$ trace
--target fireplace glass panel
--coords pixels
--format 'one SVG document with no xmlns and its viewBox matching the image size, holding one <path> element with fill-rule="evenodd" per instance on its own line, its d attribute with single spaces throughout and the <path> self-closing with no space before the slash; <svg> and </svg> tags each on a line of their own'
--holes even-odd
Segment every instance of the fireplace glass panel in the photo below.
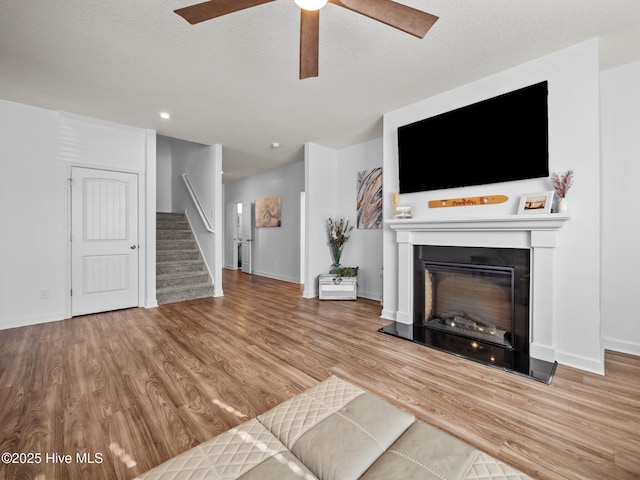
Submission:
<svg viewBox="0 0 640 480">
<path fill-rule="evenodd" d="M 425 326 L 434 329 L 498 344 L 510 348 L 514 317 L 514 295 L 513 284 L 514 272 L 513 268 L 432 262 L 424 262 L 425 294 Z"/>
</svg>

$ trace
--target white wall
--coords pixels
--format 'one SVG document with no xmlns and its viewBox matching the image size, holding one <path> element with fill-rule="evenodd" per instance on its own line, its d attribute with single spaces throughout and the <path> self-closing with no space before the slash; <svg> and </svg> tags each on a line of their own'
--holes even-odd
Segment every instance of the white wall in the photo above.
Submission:
<svg viewBox="0 0 640 480">
<path fill-rule="evenodd" d="M 409 123 L 545 80 L 549 81 L 549 162 L 551 171 L 563 171 L 572 167 L 576 173 L 576 182 L 568 196 L 573 218 L 561 229 L 555 255 L 553 340 L 548 347 L 555 352 L 555 359 L 561 363 L 596 372 L 603 372 L 603 352 L 600 339 L 600 229 L 599 97 L 598 40 L 592 40 L 386 114 L 384 118 L 384 153 L 383 178 L 385 218 L 392 218 L 390 192 L 398 189 L 397 154 L 397 127 Z M 489 216 L 515 214 L 521 194 L 551 190 L 549 179 L 533 179 L 490 185 L 451 189 L 402 195 L 402 204 L 412 204 L 414 217 L 427 219 Z M 397 249 L 393 232 L 385 226 L 383 245 L 384 265 L 384 318 L 394 319 L 397 308 Z M 507 203 L 497 205 L 434 209 L 428 209 L 428 200 L 503 193 L 511 197 Z"/>
<path fill-rule="evenodd" d="M 172 213 L 172 163 L 171 140 L 167 137 L 157 135 L 157 159 L 156 163 L 157 169 L 157 184 L 156 206 L 157 212 L 161 212 Z"/>
<path fill-rule="evenodd" d="M 215 173 L 213 160 L 214 156 L 213 147 L 173 138 L 171 138 L 172 177 L 172 211 L 177 212 L 185 210 L 190 204 L 189 194 L 185 188 L 182 173 L 187 174 L 194 188 L 210 222 L 213 223 L 215 198 L 215 190 L 213 182 Z"/>
<path fill-rule="evenodd" d="M 69 284 L 67 276 L 68 271 L 66 198 L 68 189 L 67 166 L 56 158 L 58 113 L 51 111 L 0 100 L 0 329 L 63 319 L 68 308 Z M 49 289 L 48 299 L 40 299 L 40 289 Z"/>
<path fill-rule="evenodd" d="M 318 294 L 318 276 L 329 271 L 333 262 L 330 251 L 327 234 L 327 218 L 343 217 L 349 220 L 354 227 L 349 240 L 344 247 L 340 263 L 346 266 L 358 266 L 358 296 L 379 300 L 382 296 L 382 229 L 357 229 L 357 175 L 359 171 L 382 167 L 382 138 L 338 150 L 310 143 L 305 146 L 307 242 L 307 268 L 304 297 L 312 297 Z"/>
<path fill-rule="evenodd" d="M 155 219 L 146 218 L 147 207 L 155 213 L 155 189 L 146 187 L 149 182 L 155 183 L 155 169 L 149 169 L 150 156 L 155 156 L 155 150 L 149 147 L 151 137 L 155 143 L 155 132 L 0 100 L 0 142 L 1 146 L 0 205 L 2 231 L 0 238 L 0 329 L 63 319 L 70 315 L 69 200 L 69 177 L 71 164 L 122 170 L 139 173 L 140 230 L 139 235 L 142 253 L 140 268 L 140 305 L 151 306 L 155 304 L 154 267 L 149 264 L 150 259 L 155 262 L 155 248 L 147 247 L 147 233 L 155 227 Z M 46 298 L 42 298 L 42 290 L 47 291 Z"/>
<path fill-rule="evenodd" d="M 638 201 L 638 186 L 640 182 L 640 61 L 603 72 L 601 76 L 602 183 L 602 335 L 605 348 L 640 355 L 640 317 L 638 313 L 638 273 L 640 269 L 640 256 L 637 251 L 640 246 L 640 217 L 636 208 Z"/>
<path fill-rule="evenodd" d="M 358 296 L 377 300 L 381 300 L 382 294 L 382 229 L 358 229 L 356 224 L 357 216 L 357 175 L 359 171 L 382 167 L 382 138 L 346 148 L 338 151 L 337 176 L 335 181 L 337 200 L 337 213 L 346 216 L 354 226 L 349 240 L 345 245 L 341 259 L 341 264 L 347 266 L 358 266 L 357 292 Z"/>
<path fill-rule="evenodd" d="M 318 296 L 318 275 L 328 272 L 333 262 L 327 240 L 327 218 L 342 214 L 337 203 L 336 186 L 338 175 L 338 152 L 330 148 L 307 142 L 305 146 L 305 159 L 306 227 L 305 237 L 307 241 L 306 255 L 306 267 L 303 296 L 307 298 Z"/>
<path fill-rule="evenodd" d="M 143 235 L 145 240 L 144 246 L 145 250 L 145 282 L 144 307 L 149 308 L 158 306 L 156 295 L 156 216 L 157 184 L 157 164 L 156 160 L 157 152 L 157 139 L 156 132 L 152 130 L 146 130 L 145 175 L 144 193 L 145 201 L 145 209 L 141 214 L 141 221 L 144 225 L 144 231 Z"/>
<path fill-rule="evenodd" d="M 146 131 L 141 129 L 64 112 L 60 112 L 58 125 L 59 139 L 58 156 L 62 161 L 77 165 L 101 167 L 132 172 L 144 172 L 146 165 L 145 159 L 146 153 Z"/>
<path fill-rule="evenodd" d="M 299 162 L 278 168 L 225 185 L 224 192 L 224 205 L 246 202 L 254 205 L 257 199 L 274 196 L 281 196 L 281 227 L 253 228 L 253 246 L 252 269 L 255 274 L 295 283 L 300 283 L 300 192 L 304 190 L 304 163 Z M 232 253 L 228 247 L 225 251 L 225 265 L 232 265 Z M 231 232 L 225 232 L 225 236 L 233 234 Z M 249 211 L 242 214 L 248 215 Z"/>
</svg>

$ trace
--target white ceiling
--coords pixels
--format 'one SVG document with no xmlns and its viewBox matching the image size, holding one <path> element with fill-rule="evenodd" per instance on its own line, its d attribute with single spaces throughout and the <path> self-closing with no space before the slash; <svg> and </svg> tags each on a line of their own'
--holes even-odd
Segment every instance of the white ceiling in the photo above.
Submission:
<svg viewBox="0 0 640 480">
<path fill-rule="evenodd" d="M 608 68 L 640 59 L 640 0 L 402 0 L 409 5 L 441 17 L 422 40 L 330 3 L 321 11 L 319 78 L 298 80 L 299 9 L 292 0 L 280 0 L 191 26 L 172 10 L 199 2 L 186 0 L 0 0 L 0 98 L 156 130 L 160 134 L 205 144 L 223 144 L 224 183 L 303 159 L 303 144 L 309 141 L 338 149 L 381 136 L 383 113 L 596 36 L 601 36 L 601 68 Z M 169 111 L 174 116 L 168 121 L 159 119 L 159 111 Z M 273 141 L 282 144 L 279 149 L 270 148 Z"/>
</svg>

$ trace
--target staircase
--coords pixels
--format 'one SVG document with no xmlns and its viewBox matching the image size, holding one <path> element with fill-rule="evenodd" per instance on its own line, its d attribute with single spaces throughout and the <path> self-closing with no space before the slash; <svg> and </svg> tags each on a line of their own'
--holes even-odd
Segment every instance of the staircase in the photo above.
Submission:
<svg viewBox="0 0 640 480">
<path fill-rule="evenodd" d="M 156 242 L 157 257 L 156 276 L 156 292 L 158 304 L 163 304 L 213 296 L 214 288 L 211 280 L 186 217 L 184 214 L 172 213 L 157 213 L 156 220 L 157 237 Z"/>
</svg>

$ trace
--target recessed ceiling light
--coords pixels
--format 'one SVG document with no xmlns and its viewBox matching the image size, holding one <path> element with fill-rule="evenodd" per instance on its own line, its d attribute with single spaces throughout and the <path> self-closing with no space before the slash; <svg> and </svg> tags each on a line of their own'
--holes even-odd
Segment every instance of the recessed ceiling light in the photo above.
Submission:
<svg viewBox="0 0 640 480">
<path fill-rule="evenodd" d="M 159 114 L 161 118 L 165 119 L 169 119 L 171 118 L 171 114 L 167 112 L 162 112 Z"/>
<path fill-rule="evenodd" d="M 278 148 L 280 147 L 280 143 L 278 142 L 273 142 L 271 145 L 272 148 Z"/>
</svg>

